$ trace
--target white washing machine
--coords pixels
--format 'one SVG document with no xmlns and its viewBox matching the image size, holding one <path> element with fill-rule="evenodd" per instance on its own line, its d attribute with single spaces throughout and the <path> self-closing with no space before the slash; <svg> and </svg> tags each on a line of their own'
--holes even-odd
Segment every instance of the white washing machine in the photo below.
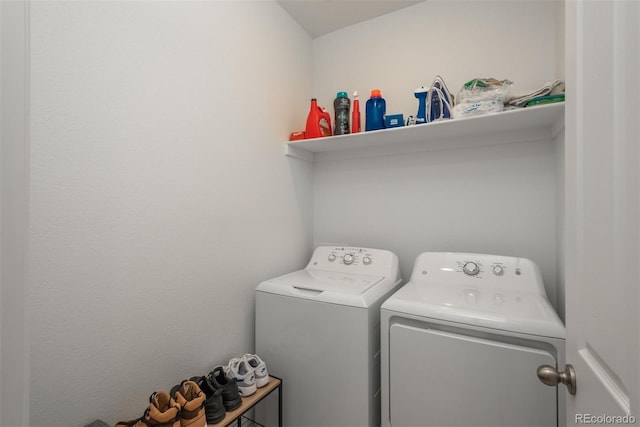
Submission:
<svg viewBox="0 0 640 427">
<path fill-rule="evenodd" d="M 380 305 L 401 284 L 397 256 L 390 251 L 364 248 L 323 246 L 317 248 L 305 269 L 262 282 L 256 289 L 256 352 L 267 364 L 269 372 L 283 379 L 283 425 L 295 427 L 304 426 L 372 426 L 380 424 Z"/>
<path fill-rule="evenodd" d="M 564 392 L 558 393 L 557 387 L 548 387 L 538 380 L 536 372 L 539 365 L 564 366 L 565 328 L 547 298 L 539 268 L 529 259 L 469 253 L 422 253 L 416 260 L 410 281 L 383 303 L 381 308 L 382 348 L 382 426 L 405 426 L 506 426 L 556 426 L 564 423 Z"/>
</svg>

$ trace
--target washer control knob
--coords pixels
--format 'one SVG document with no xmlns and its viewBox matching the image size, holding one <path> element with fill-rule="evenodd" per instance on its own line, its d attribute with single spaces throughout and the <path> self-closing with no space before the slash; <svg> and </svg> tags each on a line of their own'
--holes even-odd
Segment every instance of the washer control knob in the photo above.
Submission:
<svg viewBox="0 0 640 427">
<path fill-rule="evenodd" d="M 336 255 L 333 253 L 332 253 L 328 255 L 328 258 L 329 262 L 334 262 L 336 259 Z"/>
<path fill-rule="evenodd" d="M 469 261 L 471 262 L 466 262 L 463 266 L 463 272 L 468 275 L 473 276 L 477 275 L 480 271 L 480 269 L 477 263 L 473 262 Z"/>
<path fill-rule="evenodd" d="M 500 265 L 494 265 L 493 268 L 493 273 L 498 276 L 500 276 L 504 274 L 504 268 Z"/>
<path fill-rule="evenodd" d="M 366 256 L 364 257 L 363 258 L 363 263 L 364 265 L 368 265 L 371 264 L 372 260 L 370 257 Z"/>
<path fill-rule="evenodd" d="M 352 254 L 345 254 L 343 257 L 343 261 L 345 265 L 350 265 L 354 262 L 355 258 L 356 257 Z"/>
</svg>

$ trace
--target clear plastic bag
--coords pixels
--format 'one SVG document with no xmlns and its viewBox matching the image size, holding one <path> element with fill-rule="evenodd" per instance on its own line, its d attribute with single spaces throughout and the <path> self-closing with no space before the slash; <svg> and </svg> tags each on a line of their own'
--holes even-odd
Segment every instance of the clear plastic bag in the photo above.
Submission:
<svg viewBox="0 0 640 427">
<path fill-rule="evenodd" d="M 454 118 L 466 117 L 471 116 L 485 114 L 493 112 L 504 111 L 504 106 L 503 102 L 495 100 L 482 100 L 484 101 L 470 102 L 462 102 L 455 105 L 452 111 Z"/>
<path fill-rule="evenodd" d="M 456 105 L 452 111 L 454 118 L 483 114 L 501 111 L 504 109 L 504 105 L 510 97 L 511 88 L 512 82 L 508 80 L 497 80 L 493 78 L 478 78 L 465 83 L 459 92 Z"/>
<path fill-rule="evenodd" d="M 475 102 L 489 100 L 493 100 L 500 101 L 504 104 L 510 96 L 510 93 L 512 82 L 508 80 L 502 80 L 500 81 L 493 78 L 476 78 L 464 84 L 459 93 L 457 99 L 460 103 L 461 101 L 470 102 Z"/>
</svg>

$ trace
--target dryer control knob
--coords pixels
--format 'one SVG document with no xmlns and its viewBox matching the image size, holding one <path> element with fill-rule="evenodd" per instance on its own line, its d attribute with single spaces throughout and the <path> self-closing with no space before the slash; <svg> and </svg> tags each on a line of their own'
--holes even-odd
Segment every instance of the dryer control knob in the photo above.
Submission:
<svg viewBox="0 0 640 427">
<path fill-rule="evenodd" d="M 466 262 L 463 266 L 463 272 L 468 275 L 473 276 L 477 275 L 480 271 L 480 269 L 477 263 L 473 262 Z"/>
<path fill-rule="evenodd" d="M 494 265 L 493 268 L 493 273 L 498 276 L 500 276 L 504 274 L 504 268 L 500 265 Z"/>
<path fill-rule="evenodd" d="M 350 265 L 354 262 L 355 258 L 356 257 L 352 254 L 345 254 L 343 257 L 343 261 L 345 265 Z"/>
<path fill-rule="evenodd" d="M 372 260 L 370 257 L 366 256 L 363 259 L 363 264 L 367 265 L 371 264 Z"/>
<path fill-rule="evenodd" d="M 336 255 L 333 253 L 332 253 L 328 255 L 328 259 L 330 262 L 334 262 L 336 259 Z"/>
</svg>

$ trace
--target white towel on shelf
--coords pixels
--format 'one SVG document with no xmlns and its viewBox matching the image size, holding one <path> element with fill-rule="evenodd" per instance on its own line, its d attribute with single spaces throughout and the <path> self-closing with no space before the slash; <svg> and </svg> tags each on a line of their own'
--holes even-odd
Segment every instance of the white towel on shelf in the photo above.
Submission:
<svg viewBox="0 0 640 427">
<path fill-rule="evenodd" d="M 509 105 L 520 107 L 524 106 L 532 99 L 539 96 L 543 96 L 551 94 L 562 93 L 564 92 L 564 81 L 558 80 L 553 80 L 555 81 L 545 83 L 543 86 L 531 92 L 526 93 L 513 96 L 509 101 Z"/>
</svg>

